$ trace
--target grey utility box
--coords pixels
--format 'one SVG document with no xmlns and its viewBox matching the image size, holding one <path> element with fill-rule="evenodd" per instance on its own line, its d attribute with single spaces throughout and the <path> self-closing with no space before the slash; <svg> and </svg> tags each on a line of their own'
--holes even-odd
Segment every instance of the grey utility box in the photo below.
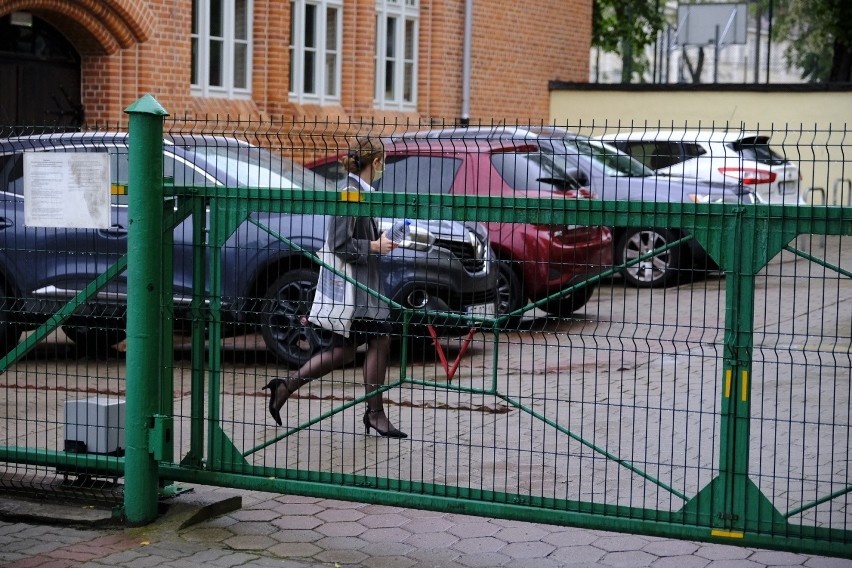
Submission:
<svg viewBox="0 0 852 568">
<path fill-rule="evenodd" d="M 122 454 L 125 447 L 125 402 L 122 398 L 97 396 L 87 399 L 69 400 L 65 402 L 65 450 L 80 453 L 111 454 Z"/>
</svg>

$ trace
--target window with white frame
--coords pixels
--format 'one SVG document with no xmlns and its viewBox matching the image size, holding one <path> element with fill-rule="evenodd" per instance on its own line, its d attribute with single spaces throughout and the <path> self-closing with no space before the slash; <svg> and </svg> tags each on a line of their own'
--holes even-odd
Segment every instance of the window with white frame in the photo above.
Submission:
<svg viewBox="0 0 852 568">
<path fill-rule="evenodd" d="M 419 0 L 376 0 L 376 9 L 375 102 L 378 109 L 416 110 L 417 51 L 419 20 Z"/>
<path fill-rule="evenodd" d="M 192 58 L 191 81 L 193 94 L 203 96 L 237 97 L 250 95 L 251 73 L 251 28 L 253 9 L 251 0 L 193 0 L 192 5 L 191 40 Z"/>
<path fill-rule="evenodd" d="M 326 104 L 339 102 L 341 75 L 342 11 L 343 0 L 291 0 L 290 51 L 290 98 L 292 102 Z"/>
</svg>

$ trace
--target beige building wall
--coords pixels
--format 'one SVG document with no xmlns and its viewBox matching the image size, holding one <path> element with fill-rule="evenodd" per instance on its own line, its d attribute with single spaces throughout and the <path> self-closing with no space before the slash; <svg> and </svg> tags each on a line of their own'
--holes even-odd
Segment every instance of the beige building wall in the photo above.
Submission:
<svg viewBox="0 0 852 568">
<path fill-rule="evenodd" d="M 595 89 L 585 85 L 579 88 L 553 86 L 551 92 L 551 121 L 589 136 L 640 129 L 677 128 L 728 129 L 757 131 L 770 136 L 772 148 L 799 163 L 802 176 L 802 186 L 810 202 L 817 203 L 852 205 L 852 90 L 816 91 L 802 89 L 782 91 L 752 91 L 679 89 L 659 90 Z"/>
</svg>

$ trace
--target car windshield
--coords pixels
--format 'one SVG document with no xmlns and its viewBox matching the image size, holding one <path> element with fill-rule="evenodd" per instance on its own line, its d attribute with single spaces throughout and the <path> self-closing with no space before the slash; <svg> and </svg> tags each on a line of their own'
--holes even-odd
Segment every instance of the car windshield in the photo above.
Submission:
<svg viewBox="0 0 852 568">
<path fill-rule="evenodd" d="M 571 138 L 565 137 L 564 142 L 568 153 L 577 153 L 590 159 L 603 169 L 605 175 L 623 177 L 646 177 L 654 175 L 653 171 L 627 154 L 605 143 L 583 138 Z"/>
<path fill-rule="evenodd" d="M 579 182 L 568 171 L 565 159 L 546 152 L 497 152 L 492 155 L 491 159 L 492 163 L 506 183 L 513 189 L 517 191 L 535 191 L 562 192 L 580 187 Z"/>
<path fill-rule="evenodd" d="M 259 187 L 281 189 L 312 189 L 325 190 L 332 189 L 332 185 L 325 178 L 300 166 L 288 159 L 261 148 L 250 146 L 194 146 L 186 148 L 206 163 L 206 170 L 214 169 L 235 180 L 240 187 Z M 201 165 L 197 160 L 195 165 Z"/>
</svg>

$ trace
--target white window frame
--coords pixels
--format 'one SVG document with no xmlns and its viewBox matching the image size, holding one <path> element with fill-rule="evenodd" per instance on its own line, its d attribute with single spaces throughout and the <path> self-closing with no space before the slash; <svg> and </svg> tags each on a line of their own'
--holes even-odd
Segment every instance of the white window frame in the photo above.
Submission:
<svg viewBox="0 0 852 568">
<path fill-rule="evenodd" d="M 195 81 L 191 83 L 191 94 L 195 96 L 233 98 L 250 98 L 252 81 L 253 38 L 253 0 L 218 0 L 223 5 L 222 36 L 212 36 L 210 28 L 211 22 L 211 0 L 192 0 L 197 29 L 191 29 L 191 39 L 195 56 L 192 62 Z M 210 66 L 212 54 L 211 42 L 217 40 L 222 43 L 221 67 L 222 85 L 210 85 Z M 236 54 L 238 46 L 245 48 L 244 87 L 237 87 L 234 76 L 236 71 Z M 243 4 L 245 11 L 245 38 L 236 38 L 236 10 L 239 4 Z"/>
<path fill-rule="evenodd" d="M 415 111 L 417 106 L 417 90 L 419 42 L 419 0 L 376 0 L 376 41 L 375 64 L 375 87 L 374 104 L 378 110 L 392 110 Z M 386 71 L 389 59 L 388 52 L 390 47 L 394 56 L 392 63 L 393 73 L 393 86 L 390 96 L 386 92 Z M 412 47 L 411 57 L 405 57 L 406 35 L 406 22 L 413 23 L 413 37 L 409 39 Z M 391 19 L 395 20 L 396 34 L 393 46 L 388 46 L 388 23 Z M 406 85 L 406 67 L 410 68 L 410 85 Z M 405 98 L 406 88 L 410 89 L 410 100 Z"/>
<path fill-rule="evenodd" d="M 291 34 L 289 50 L 290 58 L 289 99 L 293 103 L 326 105 L 340 103 L 342 52 L 343 0 L 291 0 L 291 19 L 290 26 Z M 315 28 L 314 32 L 315 46 L 309 48 L 305 43 L 305 17 L 307 5 L 315 9 Z M 305 92 L 305 63 L 307 54 L 313 54 L 315 63 L 312 79 L 316 92 Z M 328 17 L 331 10 L 335 11 L 334 37 L 328 37 Z"/>
</svg>

